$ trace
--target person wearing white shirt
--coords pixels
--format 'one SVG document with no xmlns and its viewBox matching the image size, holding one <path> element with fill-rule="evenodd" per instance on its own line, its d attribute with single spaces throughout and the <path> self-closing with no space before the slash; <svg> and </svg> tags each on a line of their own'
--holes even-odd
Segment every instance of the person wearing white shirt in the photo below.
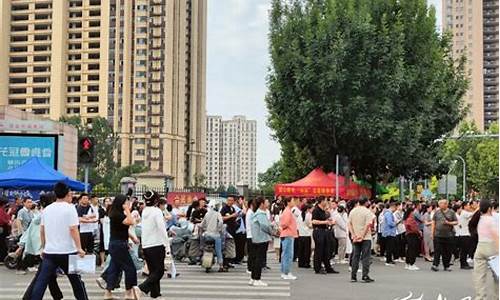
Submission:
<svg viewBox="0 0 500 300">
<path fill-rule="evenodd" d="M 341 203 L 338 207 L 337 211 L 333 212 L 333 219 L 335 223 L 334 229 L 335 235 L 338 241 L 338 255 L 340 264 L 347 264 L 348 262 L 346 259 L 346 250 L 348 234 L 348 229 L 347 225 L 348 221 L 348 215 L 346 211 L 345 203 L 343 204 Z"/>
<path fill-rule="evenodd" d="M 155 192 L 151 191 L 147 191 L 143 196 L 146 206 L 142 212 L 142 246 L 146 262 L 149 269 L 149 275 L 147 279 L 137 287 L 145 294 L 149 294 L 151 298 L 155 299 L 161 296 L 160 285 L 160 281 L 164 274 L 164 261 L 167 252 L 170 252 L 169 240 L 162 211 L 157 207 L 155 206 L 160 199 L 159 195 Z"/>
<path fill-rule="evenodd" d="M 54 187 L 54 191 L 58 200 L 51 204 L 44 209 L 41 218 L 40 233 L 42 253 L 43 258 L 37 280 L 33 288 L 31 300 L 42 300 L 49 281 L 57 275 L 56 271 L 59 267 L 66 274 L 72 286 L 74 297 L 78 300 L 88 300 L 85 286 L 79 274 L 69 274 L 68 270 L 69 258 L 69 254 L 77 254 L 84 258 L 85 252 L 81 247 L 80 238 L 78 228 L 79 221 L 77 212 L 71 203 L 72 197 L 69 187 L 65 184 L 59 181 Z"/>
<path fill-rule="evenodd" d="M 186 214 L 185 210 L 180 207 L 181 203 L 179 198 L 175 198 L 173 202 L 172 209 L 172 214 L 176 216 L 177 220 L 178 223 L 183 222 L 187 220 L 186 218 Z"/>
<path fill-rule="evenodd" d="M 403 220 L 404 214 L 403 209 L 403 205 L 398 202 L 396 211 L 393 213 L 396 224 L 396 248 L 395 253 L 396 257 L 395 261 L 403 263 L 406 261 L 401 258 L 406 257 L 406 240 L 405 236 L 406 230 Z"/>
<path fill-rule="evenodd" d="M 247 256 L 248 254 L 247 263 L 247 274 L 251 274 L 252 269 L 252 265 L 251 265 L 255 258 L 254 257 L 255 252 L 254 249 L 252 241 L 251 221 L 254 213 L 254 200 L 252 199 L 247 202 L 247 211 L 245 215 L 246 234 L 247 242 Z"/>
<path fill-rule="evenodd" d="M 299 234 L 298 243 L 298 268 L 311 268 L 310 262 L 311 258 L 312 246 L 312 214 L 313 204 L 306 204 L 303 209 L 297 221 L 297 225 Z"/>
<path fill-rule="evenodd" d="M 462 203 L 462 208 L 458 217 L 458 223 L 456 231 L 458 238 L 459 245 L 460 249 L 460 261 L 461 269 L 472 269 L 467 260 L 469 255 L 471 259 L 473 254 L 470 253 L 472 241 L 471 235 L 469 231 L 469 223 L 473 215 L 474 214 L 470 205 L 467 201 Z"/>
</svg>

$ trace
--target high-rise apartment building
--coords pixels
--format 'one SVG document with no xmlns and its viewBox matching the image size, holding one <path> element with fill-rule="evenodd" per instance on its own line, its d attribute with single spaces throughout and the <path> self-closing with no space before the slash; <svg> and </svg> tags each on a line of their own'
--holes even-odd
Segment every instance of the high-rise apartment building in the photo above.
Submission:
<svg viewBox="0 0 500 300">
<path fill-rule="evenodd" d="M 467 58 L 466 71 L 470 78 L 470 87 L 466 97 L 466 103 L 470 105 L 469 120 L 473 120 L 480 129 L 487 128 L 491 122 L 498 121 L 499 97 L 499 83 L 498 79 L 499 73 L 499 0 L 442 0 L 443 30 L 451 32 L 453 44 L 453 55 L 457 58 L 464 54 Z"/>
<path fill-rule="evenodd" d="M 257 125 L 255 120 L 248 120 L 243 116 L 236 116 L 231 120 L 224 120 L 219 116 L 207 116 L 207 123 L 206 147 L 207 159 L 205 175 L 208 187 L 215 189 L 222 185 L 226 187 L 244 184 L 248 185 L 250 189 L 255 189 L 257 181 L 256 174 L 256 135 Z"/>
<path fill-rule="evenodd" d="M 56 120 L 63 116 L 80 116 L 87 122 L 98 116 L 107 118 L 120 138 L 116 158 L 123 166 L 135 163 L 142 164 L 173 177 L 176 188 L 192 185 L 194 176 L 204 172 L 205 124 L 206 24 L 207 0 L 1 0 L 0 5 L 0 104 L 8 104 Z"/>
</svg>

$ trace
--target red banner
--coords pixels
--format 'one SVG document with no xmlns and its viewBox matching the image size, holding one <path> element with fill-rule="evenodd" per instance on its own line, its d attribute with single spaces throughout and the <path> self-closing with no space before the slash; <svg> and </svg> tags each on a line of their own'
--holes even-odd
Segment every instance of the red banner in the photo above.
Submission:
<svg viewBox="0 0 500 300">
<path fill-rule="evenodd" d="M 189 206 L 193 201 L 202 198 L 206 198 L 205 193 L 199 192 L 169 192 L 167 196 L 167 203 L 172 205 L 174 201 L 177 197 L 180 201 L 180 205 L 183 206 Z"/>
</svg>

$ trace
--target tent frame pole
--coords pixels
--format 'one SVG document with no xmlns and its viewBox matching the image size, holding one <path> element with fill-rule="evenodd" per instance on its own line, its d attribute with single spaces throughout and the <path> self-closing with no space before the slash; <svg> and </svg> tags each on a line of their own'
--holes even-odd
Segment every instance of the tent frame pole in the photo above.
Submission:
<svg viewBox="0 0 500 300">
<path fill-rule="evenodd" d="M 338 177 L 339 171 L 339 156 L 337 153 L 336 158 L 336 169 L 335 184 L 335 188 L 336 200 L 338 203 L 339 199 L 339 181 Z"/>
</svg>

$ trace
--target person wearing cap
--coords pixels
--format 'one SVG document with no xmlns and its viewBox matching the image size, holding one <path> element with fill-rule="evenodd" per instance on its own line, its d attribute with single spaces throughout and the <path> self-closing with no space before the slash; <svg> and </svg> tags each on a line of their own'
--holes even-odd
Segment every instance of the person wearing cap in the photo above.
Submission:
<svg viewBox="0 0 500 300">
<path fill-rule="evenodd" d="M 156 206 L 160 199 L 159 195 L 153 191 L 147 191 L 143 196 L 146 206 L 142 212 L 142 246 L 145 258 L 149 271 L 149 275 L 147 279 L 137 287 L 146 295 L 149 294 L 151 298 L 158 299 L 161 295 L 160 282 L 164 274 L 164 262 L 167 251 L 170 252 L 169 240 L 162 211 Z"/>
</svg>

